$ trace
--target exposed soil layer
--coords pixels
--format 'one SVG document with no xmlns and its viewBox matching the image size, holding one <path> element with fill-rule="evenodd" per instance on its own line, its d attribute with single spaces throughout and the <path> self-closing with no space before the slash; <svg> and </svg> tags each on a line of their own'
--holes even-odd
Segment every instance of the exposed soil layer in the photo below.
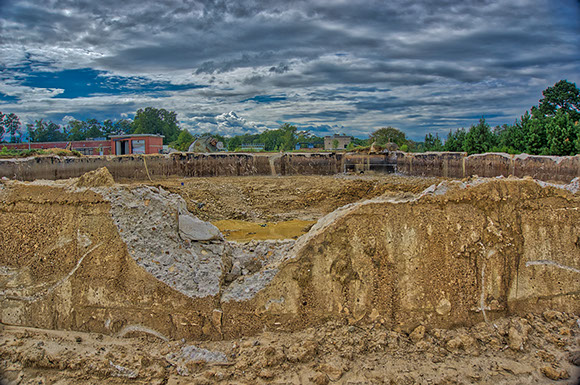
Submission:
<svg viewBox="0 0 580 385">
<path fill-rule="evenodd" d="M 5 327 L 0 335 L 0 374 L 4 384 L 212 384 L 216 383 L 231 384 L 441 384 L 559 384 L 576 385 L 580 377 L 580 333 L 577 316 L 548 310 L 542 314 L 529 314 L 525 317 L 501 318 L 491 324 L 481 323 L 472 327 L 451 330 L 419 327 L 409 334 L 388 329 L 377 323 L 360 327 L 331 323 L 293 333 L 266 332 L 256 336 L 225 341 L 163 341 L 155 337 L 121 338 L 99 334 L 12 327 Z"/>
<path fill-rule="evenodd" d="M 292 219 L 315 220 L 346 204 L 383 195 L 417 194 L 433 184 L 440 182 L 442 178 L 422 177 L 406 177 L 395 175 L 376 176 L 366 175 L 344 176 L 337 176 L 231 177 L 168 179 L 154 184 L 167 190 L 181 195 L 186 201 L 188 210 L 201 219 L 209 221 L 237 219 L 255 222 L 278 222 Z"/>
<path fill-rule="evenodd" d="M 296 239 L 309 231 L 316 221 L 308 221 L 294 219 L 276 223 L 268 222 L 260 223 L 238 220 L 223 220 L 211 222 L 220 229 L 226 239 L 239 242 L 246 242 L 252 240 L 281 239 Z"/>
</svg>

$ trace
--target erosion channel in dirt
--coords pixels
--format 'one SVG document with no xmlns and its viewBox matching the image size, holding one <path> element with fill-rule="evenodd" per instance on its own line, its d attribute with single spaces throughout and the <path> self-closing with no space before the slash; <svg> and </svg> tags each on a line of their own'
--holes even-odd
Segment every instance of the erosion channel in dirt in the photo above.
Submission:
<svg viewBox="0 0 580 385">
<path fill-rule="evenodd" d="M 84 383 L 101 380 L 140 383 L 237 382 L 327 383 L 331 381 L 374 383 L 498 383 L 538 383 L 559 379 L 575 383 L 577 376 L 580 299 L 580 199 L 577 179 L 568 185 L 550 185 L 530 179 L 474 179 L 457 181 L 391 176 L 266 177 L 177 179 L 145 184 L 116 184 L 105 168 L 74 180 L 27 182 L 4 181 L 0 186 L 0 315 L 3 326 L 0 348 L 3 376 L 11 381 L 62 381 Z M 249 227 L 236 239 L 234 226 Z"/>
</svg>

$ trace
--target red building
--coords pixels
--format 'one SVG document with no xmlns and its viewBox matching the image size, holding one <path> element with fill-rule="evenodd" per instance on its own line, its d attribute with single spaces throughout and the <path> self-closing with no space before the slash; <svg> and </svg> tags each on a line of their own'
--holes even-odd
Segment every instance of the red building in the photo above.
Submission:
<svg viewBox="0 0 580 385">
<path fill-rule="evenodd" d="M 78 151 L 85 155 L 114 155 L 137 154 L 155 154 L 160 153 L 163 147 L 163 136 L 159 135 L 145 134 L 136 134 L 134 135 L 119 135 L 111 136 L 109 140 L 104 139 L 64 142 L 42 142 L 22 143 L 0 143 L 0 148 L 5 147 L 9 149 L 39 149 L 60 148 L 65 149 L 70 144 L 71 149 Z"/>
<path fill-rule="evenodd" d="M 133 134 L 131 135 L 118 135 L 110 136 L 111 144 L 110 144 L 113 155 L 137 154 L 159 154 L 163 148 L 163 135 L 145 134 Z"/>
</svg>

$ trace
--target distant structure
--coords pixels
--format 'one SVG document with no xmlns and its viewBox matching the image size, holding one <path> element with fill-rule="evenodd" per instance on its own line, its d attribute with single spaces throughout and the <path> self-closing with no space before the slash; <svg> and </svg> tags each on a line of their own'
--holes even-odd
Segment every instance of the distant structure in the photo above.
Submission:
<svg viewBox="0 0 580 385">
<path fill-rule="evenodd" d="M 241 144 L 241 150 L 261 151 L 264 151 L 265 149 L 265 144 L 261 143 L 262 144 L 255 144 L 249 143 L 251 144 Z"/>
<path fill-rule="evenodd" d="M 223 143 L 212 137 L 203 136 L 203 137 L 198 138 L 192 143 L 188 149 L 188 152 L 208 153 L 220 151 L 224 149 Z"/>
<path fill-rule="evenodd" d="M 346 149 L 353 140 L 354 139 L 350 136 L 334 134 L 333 136 L 324 136 L 324 149 L 329 150 Z"/>
<path fill-rule="evenodd" d="M 148 134 L 131 134 L 129 135 L 116 135 L 110 136 L 112 151 L 112 155 L 143 154 L 158 154 L 162 152 L 164 135 Z"/>
<path fill-rule="evenodd" d="M 117 135 L 111 136 L 109 140 L 102 138 L 89 139 L 82 141 L 41 142 L 21 143 L 0 143 L 0 148 L 25 150 L 29 149 L 44 149 L 57 148 L 73 150 L 77 151 L 84 155 L 116 155 L 139 154 L 156 154 L 160 153 L 163 147 L 163 136 L 150 134 L 135 134 L 133 135 Z"/>
</svg>

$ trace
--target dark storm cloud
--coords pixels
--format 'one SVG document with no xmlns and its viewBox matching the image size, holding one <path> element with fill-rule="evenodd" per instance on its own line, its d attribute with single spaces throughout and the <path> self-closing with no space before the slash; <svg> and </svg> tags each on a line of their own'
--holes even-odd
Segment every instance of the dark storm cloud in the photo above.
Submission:
<svg viewBox="0 0 580 385">
<path fill-rule="evenodd" d="M 0 86 L 0 106 L 27 113 L 31 110 L 74 114 L 76 108 L 117 112 L 118 96 L 131 97 L 136 107 L 148 103 L 176 110 L 185 124 L 224 127 L 231 131 L 261 129 L 258 120 L 272 128 L 285 120 L 295 120 L 297 125 L 329 128 L 343 119 L 345 129 L 365 133 L 390 122 L 417 136 L 430 127 L 445 128 L 468 124 L 470 119 L 487 113 L 493 123 L 509 123 L 541 98 L 541 91 L 561 79 L 580 81 L 580 3 L 575 0 L 513 0 L 332 1 L 155 0 L 94 0 L 0 1 L 0 69 L 3 77 Z M 143 79 L 137 93 L 123 83 L 118 92 L 98 90 L 98 84 L 88 81 L 84 93 L 82 81 L 73 89 L 64 77 L 61 83 L 32 83 L 38 72 L 68 73 L 85 69 L 115 79 Z M 58 96 L 70 95 L 76 103 L 59 105 Z"/>
</svg>

